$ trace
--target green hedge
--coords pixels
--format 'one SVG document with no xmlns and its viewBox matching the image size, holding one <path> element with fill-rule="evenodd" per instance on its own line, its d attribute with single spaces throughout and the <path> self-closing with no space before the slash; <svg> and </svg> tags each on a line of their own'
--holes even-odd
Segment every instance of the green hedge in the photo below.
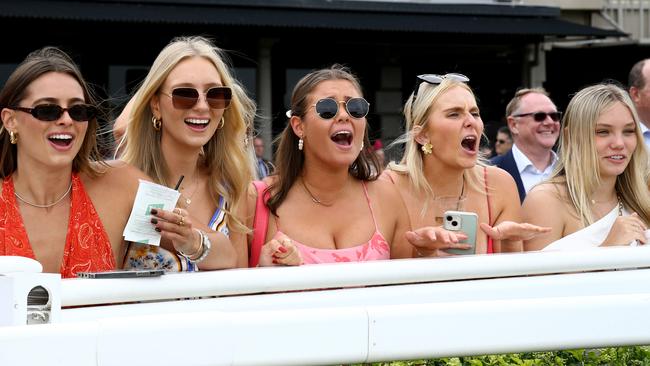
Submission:
<svg viewBox="0 0 650 366">
<path fill-rule="evenodd" d="M 586 366 L 598 366 L 602 365 L 623 366 L 650 365 L 650 346 L 633 346 L 631 347 L 605 348 L 605 349 L 572 350 L 552 352 L 537 352 L 513 354 L 444 358 L 429 360 L 398 361 L 367 364 L 374 366 L 507 366 L 511 365 L 534 366 L 571 366 L 575 365 Z"/>
</svg>

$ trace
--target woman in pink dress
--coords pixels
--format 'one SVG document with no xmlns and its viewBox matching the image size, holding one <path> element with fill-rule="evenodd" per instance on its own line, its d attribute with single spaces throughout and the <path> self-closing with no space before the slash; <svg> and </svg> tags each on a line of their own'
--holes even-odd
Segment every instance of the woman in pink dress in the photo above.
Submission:
<svg viewBox="0 0 650 366">
<path fill-rule="evenodd" d="M 288 124 L 281 136 L 275 162 L 276 174 L 265 179 L 249 197 L 249 212 L 255 211 L 254 233 L 250 239 L 250 266 L 287 265 L 377 260 L 382 259 L 411 257 L 412 250 L 403 233 L 409 229 L 408 216 L 396 190 L 389 182 L 377 180 L 378 165 L 368 139 L 366 116 L 370 106 L 363 97 L 358 79 L 345 68 L 335 65 L 330 68 L 315 71 L 302 78 L 294 88 Z"/>
</svg>

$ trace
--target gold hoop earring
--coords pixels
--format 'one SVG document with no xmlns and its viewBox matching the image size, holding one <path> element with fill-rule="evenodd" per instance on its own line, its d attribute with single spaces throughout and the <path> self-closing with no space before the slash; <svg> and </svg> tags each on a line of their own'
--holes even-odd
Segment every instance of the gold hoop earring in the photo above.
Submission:
<svg viewBox="0 0 650 366">
<path fill-rule="evenodd" d="M 154 116 L 153 115 L 151 120 L 153 128 L 157 131 L 158 131 L 161 129 L 162 123 L 162 119 L 158 119 Z"/>
<path fill-rule="evenodd" d="M 219 125 L 218 124 L 217 129 L 220 129 L 224 127 L 225 121 L 223 116 L 222 115 Z"/>
<path fill-rule="evenodd" d="M 426 155 L 432 154 L 433 145 L 430 143 L 428 142 L 424 144 L 421 147 L 422 152 Z"/>
<path fill-rule="evenodd" d="M 10 143 L 12 144 L 16 144 L 18 140 L 18 135 L 17 133 L 13 131 L 9 131 L 9 135 Z"/>
<path fill-rule="evenodd" d="M 298 150 L 302 151 L 304 146 L 304 141 L 302 137 L 301 136 L 298 142 Z"/>
</svg>

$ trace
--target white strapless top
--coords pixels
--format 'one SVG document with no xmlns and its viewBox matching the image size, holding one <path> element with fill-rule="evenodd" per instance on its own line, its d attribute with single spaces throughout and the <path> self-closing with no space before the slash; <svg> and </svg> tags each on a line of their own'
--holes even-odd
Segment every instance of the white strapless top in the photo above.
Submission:
<svg viewBox="0 0 650 366">
<path fill-rule="evenodd" d="M 577 250 L 586 250 L 598 247 L 605 239 L 609 233 L 618 215 L 618 206 L 615 206 L 608 214 L 592 224 L 584 228 L 566 236 L 546 246 L 542 251 Z M 630 214 L 624 207 L 623 212 L 623 216 L 627 216 Z M 637 241 L 635 240 L 628 245 L 633 246 L 637 246 Z M 650 230 L 646 230 L 646 237 L 650 235 Z"/>
</svg>

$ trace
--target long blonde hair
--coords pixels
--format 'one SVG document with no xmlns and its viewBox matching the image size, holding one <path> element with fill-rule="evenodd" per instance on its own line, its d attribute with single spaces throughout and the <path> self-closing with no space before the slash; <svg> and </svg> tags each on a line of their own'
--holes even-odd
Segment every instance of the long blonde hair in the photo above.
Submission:
<svg viewBox="0 0 650 366">
<path fill-rule="evenodd" d="M 439 85 L 431 85 L 423 82 L 418 89 L 420 89 L 414 102 L 412 93 L 405 104 L 403 112 L 406 123 L 406 133 L 389 146 L 396 144 L 405 144 L 404 155 L 399 163 L 391 162 L 387 168 L 401 174 L 408 175 L 411 184 L 417 193 L 425 193 L 429 198 L 434 199 L 434 191 L 424 175 L 424 162 L 420 144 L 415 140 L 416 136 L 413 131 L 416 126 L 420 126 L 424 134 L 428 129 L 428 117 L 433 107 L 440 97 L 453 88 L 460 87 L 468 91 L 474 96 L 472 89 L 466 83 L 446 77 Z M 483 177 L 474 169 L 466 169 L 463 173 L 464 178 L 469 184 L 470 188 L 477 189 L 483 186 Z M 428 199 L 423 206 L 422 215 L 426 211 Z M 486 164 L 479 159 L 477 164 L 482 166 Z"/>
<path fill-rule="evenodd" d="M 551 182 L 566 185 L 569 199 L 584 225 L 588 226 L 594 222 L 590 206 L 590 196 L 601 183 L 597 152 L 594 140 L 596 124 L 599 117 L 616 103 L 620 102 L 626 106 L 631 113 L 637 126 L 635 130 L 637 145 L 624 172 L 616 178 L 615 190 L 625 206 L 636 212 L 646 224 L 650 224 L 650 195 L 646 181 L 648 165 L 648 159 L 643 137 L 639 128 L 639 118 L 633 103 L 625 90 L 613 84 L 599 84 L 582 89 L 569 102 L 563 121 L 563 132 L 560 136 L 558 155 L 559 159 L 551 178 Z"/>
<path fill-rule="evenodd" d="M 232 99 L 230 105 L 224 112 L 223 116 L 225 123 L 204 146 L 204 158 L 199 160 L 199 165 L 209 172 L 209 190 L 214 199 L 214 203 L 218 205 L 218 197 L 222 196 L 229 205 L 228 213 L 234 212 L 233 206 L 240 204 L 255 170 L 249 157 L 249 143 L 247 136 L 255 116 L 256 106 L 230 72 L 230 67 L 226 62 L 224 52 L 206 38 L 195 36 L 176 38 L 163 49 L 154 62 L 148 74 L 134 96 L 134 103 L 128 118 L 127 131 L 120 145 L 124 146 L 122 159 L 147 173 L 158 183 L 168 186 L 174 182 L 165 181 L 168 170 L 166 162 L 162 159 L 161 142 L 162 131 L 154 130 L 151 122 L 153 115 L 149 102 L 157 93 L 168 76 L 178 63 L 190 57 L 201 57 L 212 62 L 219 73 L 224 86 L 229 86 L 232 90 Z M 246 227 L 238 220 L 229 214 L 231 227 L 242 232 L 247 231 Z"/>
</svg>

